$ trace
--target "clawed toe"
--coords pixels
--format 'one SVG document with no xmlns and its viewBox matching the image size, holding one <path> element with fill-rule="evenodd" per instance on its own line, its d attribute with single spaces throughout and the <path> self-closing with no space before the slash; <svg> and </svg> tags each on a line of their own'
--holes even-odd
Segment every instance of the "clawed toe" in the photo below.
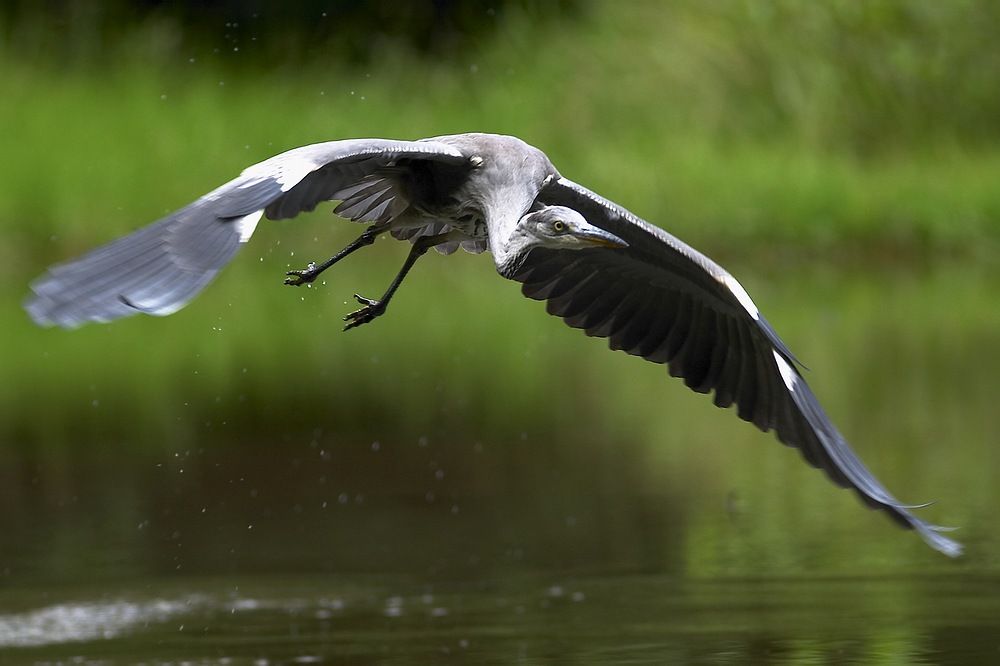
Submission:
<svg viewBox="0 0 1000 666">
<path fill-rule="evenodd" d="M 358 294 L 354 294 L 354 297 L 363 307 L 348 314 L 343 319 L 347 323 L 344 328 L 345 331 L 363 324 L 368 323 L 385 312 L 386 307 L 383 300 L 369 299 Z"/>
<path fill-rule="evenodd" d="M 316 270 L 316 264 L 311 261 L 306 269 L 298 270 L 294 270 L 286 272 L 286 278 L 283 283 L 287 285 L 298 286 L 313 282 L 320 272 Z"/>
</svg>

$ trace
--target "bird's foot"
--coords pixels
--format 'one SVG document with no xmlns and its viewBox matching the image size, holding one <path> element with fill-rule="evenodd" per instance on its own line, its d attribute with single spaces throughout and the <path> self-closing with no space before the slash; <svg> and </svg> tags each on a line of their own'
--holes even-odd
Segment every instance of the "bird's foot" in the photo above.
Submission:
<svg viewBox="0 0 1000 666">
<path fill-rule="evenodd" d="M 317 265 L 311 261 L 306 269 L 294 270 L 286 272 L 286 278 L 283 283 L 287 285 L 298 286 L 305 284 L 312 283 L 323 270 L 317 270 Z"/>
<path fill-rule="evenodd" d="M 386 304 L 384 300 L 371 299 L 355 294 L 354 297 L 363 307 L 346 315 L 343 319 L 347 323 L 344 328 L 345 331 L 370 322 L 385 312 L 386 308 Z"/>
</svg>

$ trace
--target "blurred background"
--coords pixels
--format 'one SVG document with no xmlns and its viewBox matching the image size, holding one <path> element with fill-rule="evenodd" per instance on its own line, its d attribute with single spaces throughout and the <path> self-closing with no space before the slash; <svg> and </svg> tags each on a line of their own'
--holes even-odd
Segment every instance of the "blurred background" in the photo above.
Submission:
<svg viewBox="0 0 1000 666">
<path fill-rule="evenodd" d="M 445 649 L 486 659 L 566 657 L 603 663 L 625 658 L 794 663 L 845 654 L 862 664 L 885 655 L 928 664 L 941 655 L 968 663 L 998 647 L 997 380 L 1000 364 L 1000 85 L 1000 4 L 984 0 L 553 2 L 530 1 L 36 2 L 0 1 L 0 230 L 0 624 L 1 646 L 27 661 L 78 655 L 144 657 L 369 658 L 389 643 L 418 662 Z M 617 353 L 569 328 L 497 275 L 488 256 L 430 254 L 416 267 L 384 319 L 345 334 L 340 330 L 354 293 L 381 294 L 405 256 L 405 246 L 385 239 L 337 266 L 310 288 L 285 287 L 284 272 L 332 255 L 360 232 L 325 208 L 292 220 L 262 223 L 249 246 L 196 302 L 166 319 L 143 317 L 72 331 L 36 329 L 20 307 L 31 281 L 48 267 L 159 218 L 278 152 L 304 144 L 350 137 L 420 138 L 469 130 L 515 134 L 546 152 L 560 171 L 693 245 L 734 272 L 799 359 L 825 408 L 878 477 L 904 501 L 943 500 L 920 514 L 935 523 L 960 526 L 968 556 L 951 563 L 808 468 L 800 457 L 667 376 L 666 369 Z M 66 621 L 56 633 L 45 609 L 81 607 L 98 622 Z M 164 620 L 179 614 L 204 630 L 197 639 Z M 141 633 L 116 603 L 145 608 Z M 42 622 L 59 640 L 30 640 Z"/>
</svg>

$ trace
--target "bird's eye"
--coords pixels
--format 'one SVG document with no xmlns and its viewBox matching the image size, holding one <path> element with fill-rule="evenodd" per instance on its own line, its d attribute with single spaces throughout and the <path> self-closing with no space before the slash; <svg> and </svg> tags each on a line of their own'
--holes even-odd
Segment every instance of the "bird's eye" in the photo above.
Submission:
<svg viewBox="0 0 1000 666">
<path fill-rule="evenodd" d="M 566 229 L 566 225 L 562 220 L 557 220 L 553 222 L 552 227 L 555 232 L 560 233 L 564 232 Z"/>
</svg>

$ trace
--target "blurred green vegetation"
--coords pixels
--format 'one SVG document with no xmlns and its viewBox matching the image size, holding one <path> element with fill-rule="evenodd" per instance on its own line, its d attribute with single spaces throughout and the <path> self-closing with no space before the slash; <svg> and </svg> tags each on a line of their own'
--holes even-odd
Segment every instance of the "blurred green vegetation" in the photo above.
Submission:
<svg viewBox="0 0 1000 666">
<path fill-rule="evenodd" d="M 130 56 L 137 41 L 155 40 L 156 48 L 171 58 L 181 51 L 198 58 L 213 57 L 229 68 L 266 68 L 279 61 L 284 67 L 325 60 L 353 66 L 367 64 L 386 48 L 407 50 L 420 57 L 442 59 L 461 57 L 483 40 L 489 40 L 510 13 L 529 12 L 534 20 L 553 20 L 577 15 L 582 4 L 577 0 L 421 0 L 401 3 L 396 0 L 299 0 L 295 2 L 270 2 L 235 0 L 50 0 L 42 7 L 33 0 L 0 0 L 0 13 L 6 19 L 0 30 L 18 53 L 62 66 L 111 64 L 118 55 Z"/>
<path fill-rule="evenodd" d="M 157 13 L 96 32 L 91 22 L 56 27 L 45 13 L 0 13 L 0 126 L 7 130 L 0 180 L 0 273 L 5 360 L 0 367 L 1 438 L 12 446 L 60 448 L 84 439 L 164 450 L 199 438 L 298 437 L 329 427 L 364 436 L 428 434 L 516 437 L 524 430 L 602 437 L 591 422 L 553 408 L 549 395 L 572 391 L 587 409 L 608 410 L 607 422 L 650 436 L 656 426 L 625 418 L 638 394 L 660 395 L 669 381 L 661 367 L 644 371 L 552 319 L 495 275 L 488 257 L 429 255 L 408 280 L 387 318 L 345 335 L 338 330 L 352 293 L 379 294 L 404 257 L 402 246 L 386 241 L 345 263 L 312 288 L 296 290 L 281 285 L 284 271 L 330 255 L 359 232 L 326 210 L 288 222 L 262 224 L 250 246 L 198 301 L 165 321 L 145 317 L 71 332 L 34 329 L 19 307 L 29 282 L 50 263 L 64 260 L 180 207 L 259 160 L 300 144 L 357 136 L 413 138 L 473 130 L 516 134 L 546 151 L 564 175 L 589 186 L 720 260 L 741 278 L 765 312 L 774 312 L 775 285 L 808 267 L 839 279 L 859 268 L 905 272 L 953 262 L 992 263 L 996 257 L 1000 208 L 1000 89 L 992 81 L 1000 66 L 1000 4 L 985 1 L 678 2 L 576 3 L 559 14 L 530 3 L 507 6 L 490 30 L 458 50 L 430 52 L 380 36 L 378 49 L 357 60 L 339 50 L 337 29 L 313 50 L 295 44 L 289 59 L 253 57 L 226 40 L 198 44 L 174 15 Z M 825 338 L 789 310 L 772 319 L 795 351 L 803 338 Z M 634 384 L 634 394 L 609 397 L 603 388 L 615 380 Z M 839 371 L 837 359 L 826 359 L 825 380 Z M 816 349 L 800 356 L 815 368 Z M 962 316 L 979 316 L 975 303 Z"/>
</svg>

